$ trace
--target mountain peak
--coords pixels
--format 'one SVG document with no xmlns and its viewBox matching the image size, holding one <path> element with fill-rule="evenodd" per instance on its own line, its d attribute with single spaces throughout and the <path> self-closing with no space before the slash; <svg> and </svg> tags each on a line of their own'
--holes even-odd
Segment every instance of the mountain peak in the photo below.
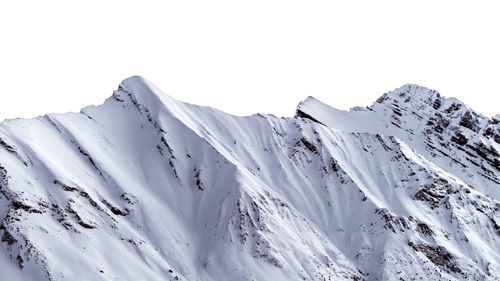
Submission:
<svg viewBox="0 0 500 281">
<path fill-rule="evenodd" d="M 430 106 L 437 110 L 441 105 L 444 98 L 440 94 L 438 91 L 434 90 L 415 84 L 407 84 L 386 93 L 376 100 L 376 103 L 383 103 L 387 104 L 394 103 L 423 103 Z"/>
<path fill-rule="evenodd" d="M 118 92 L 123 92 L 132 95 L 138 99 L 143 100 L 156 99 L 160 99 L 165 95 L 150 82 L 141 76 L 136 75 L 125 79 L 121 82 L 118 88 L 118 91 L 115 91 L 115 95 Z"/>
<path fill-rule="evenodd" d="M 122 102 L 129 99 L 133 104 L 141 110 L 146 112 L 150 119 L 158 115 L 159 111 L 165 109 L 169 109 L 175 104 L 179 104 L 179 102 L 163 92 L 151 82 L 141 76 L 135 75 L 124 80 L 119 84 L 118 89 L 114 91 L 110 99 L 115 101 Z"/>
<path fill-rule="evenodd" d="M 431 118 L 446 119 L 445 124 L 453 124 L 470 129 L 476 133 L 479 133 L 484 130 L 488 130 L 488 126 L 498 118 L 494 116 L 490 119 L 480 113 L 475 111 L 465 103 L 453 97 L 449 98 L 441 96 L 439 92 L 428 88 L 413 84 L 408 84 L 382 95 L 369 109 L 384 115 L 399 124 L 402 119 L 406 119 L 408 115 L 415 117 L 420 120 L 426 116 Z"/>
<path fill-rule="evenodd" d="M 334 109 L 317 99 L 311 96 L 308 96 L 305 100 L 301 101 L 297 107 L 295 115 L 295 118 L 301 118 L 308 119 L 320 124 L 324 124 L 316 118 L 311 115 L 312 112 L 319 113 L 317 112 L 322 110 L 320 109 L 326 107 L 330 110 L 334 110 Z"/>
</svg>

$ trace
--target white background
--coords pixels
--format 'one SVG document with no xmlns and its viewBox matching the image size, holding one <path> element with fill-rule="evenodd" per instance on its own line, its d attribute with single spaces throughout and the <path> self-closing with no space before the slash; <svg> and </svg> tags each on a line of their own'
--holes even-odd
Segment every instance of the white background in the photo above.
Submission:
<svg viewBox="0 0 500 281">
<path fill-rule="evenodd" d="M 335 107 L 345 109 L 358 105 L 369 105 L 381 94 L 407 83 L 416 83 L 439 91 L 446 96 L 455 96 L 488 116 L 500 112 L 500 90 L 498 84 L 500 76 L 500 10 L 497 1 L 279 1 L 273 0 L 259 1 L 111 1 L 60 1 L 0 1 L 0 118 L 29 117 L 51 112 L 76 111 L 86 105 L 102 103 L 124 78 L 135 74 L 143 76 L 175 98 L 193 103 L 213 106 L 233 114 L 244 115 L 260 112 L 292 116 L 299 101 L 311 95 Z"/>
</svg>

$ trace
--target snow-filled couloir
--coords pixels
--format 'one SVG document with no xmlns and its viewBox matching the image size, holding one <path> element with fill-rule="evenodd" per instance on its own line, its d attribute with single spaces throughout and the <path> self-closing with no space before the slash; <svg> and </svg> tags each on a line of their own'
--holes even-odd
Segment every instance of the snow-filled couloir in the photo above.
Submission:
<svg viewBox="0 0 500 281">
<path fill-rule="evenodd" d="M 259 114 L 246 117 L 236 117 L 211 108 L 182 103 L 166 95 L 140 76 L 125 79 L 105 104 L 83 108 L 80 113 L 50 114 L 38 118 L 7 120 L 0 125 L 0 280 L 497 280 L 500 275 L 500 115 L 488 119 L 456 99 L 442 97 L 435 91 L 414 85 L 407 85 L 383 95 L 372 106 L 345 111 L 334 109 L 311 97 L 299 104 L 295 118 L 284 118 Z"/>
</svg>

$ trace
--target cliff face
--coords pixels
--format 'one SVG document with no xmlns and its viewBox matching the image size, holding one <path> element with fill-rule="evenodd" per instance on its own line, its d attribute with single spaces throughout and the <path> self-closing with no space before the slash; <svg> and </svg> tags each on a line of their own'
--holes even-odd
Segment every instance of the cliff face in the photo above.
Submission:
<svg viewBox="0 0 500 281">
<path fill-rule="evenodd" d="M 455 99 L 446 99 L 434 91 L 414 85 L 407 85 L 384 95 L 370 107 L 340 112 L 310 97 L 301 103 L 294 118 L 280 118 L 268 115 L 235 117 L 211 108 L 186 104 L 172 99 L 140 77 L 132 77 L 122 82 L 118 89 L 103 105 L 84 108 L 80 113 L 52 114 L 33 119 L 4 121 L 0 127 L 0 264 L 6 280 L 411 280 L 493 280 L 500 275 L 500 165 L 500 117 L 486 118 Z"/>
</svg>

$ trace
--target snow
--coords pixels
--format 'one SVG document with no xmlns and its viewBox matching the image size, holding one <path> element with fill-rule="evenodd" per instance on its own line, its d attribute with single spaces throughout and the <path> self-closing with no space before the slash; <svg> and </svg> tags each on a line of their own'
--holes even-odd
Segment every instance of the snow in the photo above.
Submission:
<svg viewBox="0 0 500 281">
<path fill-rule="evenodd" d="M 28 280 L 394 280 L 415 277 L 425 280 L 493 280 L 500 275 L 499 212 L 499 171 L 495 164 L 498 157 L 491 151 L 484 158 L 475 143 L 482 142 L 485 147 L 497 147 L 493 137 L 483 134 L 493 121 L 477 113 L 477 128 L 463 128 L 461 120 L 470 109 L 464 105 L 458 110 L 446 112 L 458 100 L 442 98 L 437 92 L 415 85 L 406 85 L 385 95 L 370 107 L 347 111 L 334 109 L 311 97 L 299 104 L 296 118 L 280 118 L 268 115 L 236 117 L 211 108 L 182 103 L 170 97 L 143 78 L 136 76 L 123 81 L 117 91 L 102 105 L 83 108 L 80 113 L 51 114 L 33 119 L 8 120 L 0 124 L 0 175 L 3 179 L 0 185 L 1 244 L 0 265 L 8 278 Z M 459 132 L 463 133 L 470 146 L 460 146 L 450 139 Z M 434 128 L 442 116 L 449 124 L 440 132 Z"/>
</svg>

